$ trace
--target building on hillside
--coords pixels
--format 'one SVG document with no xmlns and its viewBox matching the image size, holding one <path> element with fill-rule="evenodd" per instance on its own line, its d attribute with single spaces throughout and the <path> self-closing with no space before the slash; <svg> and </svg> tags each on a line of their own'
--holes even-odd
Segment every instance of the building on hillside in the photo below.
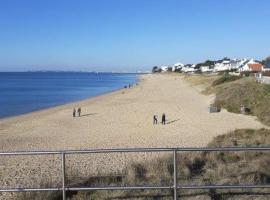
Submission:
<svg viewBox="0 0 270 200">
<path fill-rule="evenodd" d="M 225 61 L 215 63 L 214 67 L 214 71 L 217 72 L 226 71 L 230 70 L 230 61 L 228 60 L 223 60 Z"/>
<path fill-rule="evenodd" d="M 242 72 L 243 71 L 243 67 L 250 61 L 247 59 L 246 60 L 242 62 L 239 66 L 237 70 L 238 72 Z"/>
<path fill-rule="evenodd" d="M 182 72 L 189 73 L 193 73 L 197 71 L 199 70 L 195 69 L 195 66 L 197 65 L 192 64 L 194 65 L 188 64 L 186 65 L 182 68 Z"/>
<path fill-rule="evenodd" d="M 181 71 L 181 70 L 184 66 L 185 65 L 181 63 L 177 63 L 173 65 L 172 70 L 173 71 Z"/>
<path fill-rule="evenodd" d="M 252 72 L 261 72 L 262 70 L 262 65 L 259 63 L 255 63 L 251 64 L 248 64 L 249 70 Z"/>
<path fill-rule="evenodd" d="M 154 66 L 152 69 L 152 73 L 157 73 L 161 71 L 161 70 L 158 66 Z"/>
<path fill-rule="evenodd" d="M 242 67 L 240 66 L 244 66 L 249 60 L 245 58 L 241 59 L 235 59 L 231 60 L 230 65 L 230 71 L 240 71 L 238 70 Z"/>
<path fill-rule="evenodd" d="M 190 67 L 195 69 L 196 68 L 196 64 L 192 64 Z"/>
<path fill-rule="evenodd" d="M 208 73 L 213 72 L 214 68 L 213 70 L 213 67 L 209 66 L 201 66 L 200 69 L 202 73 Z"/>
<path fill-rule="evenodd" d="M 169 68 L 168 66 L 162 66 L 160 67 L 161 71 L 162 72 L 167 72 Z"/>
<path fill-rule="evenodd" d="M 232 61 L 231 59 L 229 65 L 230 67 L 229 66 L 230 70 L 233 70 L 238 68 L 239 64 L 239 60 L 237 59 L 233 59 Z"/>
<path fill-rule="evenodd" d="M 248 61 L 248 60 L 244 58 L 245 59 L 239 59 L 225 60 L 217 62 L 215 64 L 214 68 L 214 72 L 231 71 L 235 71 L 239 69 L 244 63 Z"/>
<path fill-rule="evenodd" d="M 263 66 L 262 71 L 266 72 L 264 71 L 270 71 L 270 57 L 269 57 L 265 59 L 265 62 Z"/>
<path fill-rule="evenodd" d="M 244 64 L 240 66 L 239 71 L 240 72 L 261 72 L 262 70 L 262 64 L 259 64 L 261 63 L 254 61 L 256 60 L 252 59 L 248 61 L 244 63 L 242 63 Z"/>
</svg>

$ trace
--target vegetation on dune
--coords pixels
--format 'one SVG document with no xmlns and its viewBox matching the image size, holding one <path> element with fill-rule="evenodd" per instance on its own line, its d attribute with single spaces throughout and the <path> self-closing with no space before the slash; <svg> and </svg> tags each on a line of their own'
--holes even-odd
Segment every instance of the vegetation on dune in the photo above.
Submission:
<svg viewBox="0 0 270 200">
<path fill-rule="evenodd" d="M 178 183 L 185 185 L 234 184 L 270 184 L 270 153 L 266 152 L 202 152 L 200 153 L 178 153 L 177 162 L 177 175 Z M 97 186 L 104 185 L 108 186 L 125 185 L 173 185 L 173 161 L 172 156 L 164 156 L 151 162 L 139 163 L 134 163 L 128 166 L 121 177 L 115 178 L 107 178 L 97 177 L 86 180 L 82 185 L 88 185 Z M 180 190 L 179 197 L 186 200 L 200 199 L 211 200 L 229 200 L 256 199 L 261 200 L 270 198 L 270 191 L 266 189 L 240 190 Z M 69 200 L 84 200 L 121 199 L 139 199 L 143 200 L 160 199 L 172 199 L 172 190 L 137 190 L 135 191 L 104 191 L 69 193 Z M 270 130 L 265 129 L 255 130 L 244 129 L 234 131 L 234 132 L 216 137 L 208 146 L 211 147 L 228 147 L 235 146 L 239 147 L 248 146 L 265 146 L 269 144 L 270 140 Z M 34 199 L 39 200 L 44 199 L 41 194 L 39 198 L 32 198 L 28 196 L 24 199 Z M 56 200 L 61 199 L 61 193 L 58 197 L 48 198 Z"/>
<path fill-rule="evenodd" d="M 222 78 L 221 82 L 219 78 L 213 83 L 217 82 L 220 83 L 213 86 L 215 87 L 211 89 L 216 95 L 215 103 L 218 107 L 222 107 L 228 110 L 230 112 L 239 113 L 241 112 L 240 108 L 243 104 L 245 107 L 250 109 L 250 114 L 257 116 L 260 121 L 266 125 L 270 125 L 270 85 L 266 85 L 258 83 L 257 84 L 253 78 L 246 78 L 248 77 L 233 81 L 230 79 Z M 222 80 L 227 80 L 221 85 Z"/>
<path fill-rule="evenodd" d="M 193 86 L 197 86 L 202 85 L 208 87 L 210 87 L 215 80 L 221 76 L 213 75 L 210 76 L 197 74 L 193 74 L 191 75 L 186 75 L 185 74 L 184 79 Z"/>
<path fill-rule="evenodd" d="M 254 152 L 244 153 L 246 152 L 230 153 L 219 152 L 215 153 L 185 153 L 178 156 L 177 160 L 178 182 L 182 184 L 192 184 L 196 185 L 213 184 L 269 184 L 270 180 L 270 175 L 269 168 L 270 160 L 269 153 L 261 152 Z M 160 184 L 164 185 L 168 184 L 172 184 L 173 176 L 173 169 L 172 156 L 156 160 L 155 162 L 134 164 L 126 169 L 128 170 L 127 176 L 124 180 L 126 184 L 131 185 Z M 270 140 L 270 130 L 260 129 L 262 130 L 238 130 L 229 134 L 216 137 L 209 145 L 210 147 L 243 146 L 263 146 L 269 144 Z M 179 195 L 182 199 L 213 199 L 217 200 L 221 199 L 225 200 L 248 199 L 264 199 L 270 197 L 266 190 L 205 190 L 182 191 Z M 120 192 L 96 192 L 97 199 L 171 199 L 171 191 L 140 191 L 132 192 L 122 191 Z M 76 200 L 80 200 L 82 194 L 78 194 Z"/>
<path fill-rule="evenodd" d="M 237 113 L 241 113 L 241 105 L 248 109 L 248 114 L 256 116 L 262 123 L 266 125 L 270 125 L 270 85 L 257 83 L 253 76 L 246 77 L 248 76 L 241 77 L 229 75 L 227 72 L 222 75 L 218 75 L 210 77 L 201 75 L 191 76 L 184 79 L 193 85 L 202 85 L 206 86 L 202 93 L 205 94 L 215 94 L 216 97 L 214 103 L 217 107 L 226 109 L 230 112 Z"/>
<path fill-rule="evenodd" d="M 227 82 L 231 82 L 237 80 L 241 78 L 240 76 L 234 76 L 230 75 L 227 73 L 224 74 L 224 75 L 217 79 L 213 81 L 212 86 L 215 86 L 220 85 Z"/>
</svg>

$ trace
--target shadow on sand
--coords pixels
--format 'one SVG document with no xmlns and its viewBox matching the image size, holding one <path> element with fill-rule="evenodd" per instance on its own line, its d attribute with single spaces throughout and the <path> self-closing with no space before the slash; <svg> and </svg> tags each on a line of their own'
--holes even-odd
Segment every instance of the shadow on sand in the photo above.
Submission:
<svg viewBox="0 0 270 200">
<path fill-rule="evenodd" d="M 98 113 L 88 113 L 90 114 L 85 114 L 81 115 L 81 117 L 85 117 L 93 115 L 96 115 Z"/>
<path fill-rule="evenodd" d="M 180 120 L 181 119 L 178 119 L 174 120 L 166 122 L 166 124 L 171 124 L 176 122 Z"/>
</svg>

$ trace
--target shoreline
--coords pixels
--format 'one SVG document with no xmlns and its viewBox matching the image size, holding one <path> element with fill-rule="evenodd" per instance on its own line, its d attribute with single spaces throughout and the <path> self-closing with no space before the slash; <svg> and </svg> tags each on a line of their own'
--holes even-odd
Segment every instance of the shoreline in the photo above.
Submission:
<svg viewBox="0 0 270 200">
<path fill-rule="evenodd" d="M 58 106 L 0 120 L 0 138 L 2 138 L 2 145 L 1 150 L 37 150 L 78 149 L 103 148 L 136 147 L 151 147 L 204 146 L 215 136 L 232 131 L 237 128 L 252 128 L 263 127 L 260 122 L 256 121 L 254 117 L 238 115 L 224 111 L 218 114 L 208 114 L 208 107 L 214 97 L 202 95 L 196 88 L 191 86 L 180 76 L 172 74 L 148 74 L 138 76 L 137 85 L 127 89 L 121 89 L 79 101 Z M 152 118 L 154 114 L 160 115 L 165 112 L 168 116 L 168 124 L 165 126 L 152 126 Z M 80 117 L 72 118 L 72 112 L 74 107 L 82 107 L 82 115 L 89 115 L 84 117 Z M 203 139 L 200 139 L 202 133 L 206 133 Z M 120 136 L 120 140 L 115 139 Z M 129 142 L 125 141 L 129 138 Z M 12 147 L 8 146 L 9 143 Z"/>
<path fill-rule="evenodd" d="M 139 84 L 129 89 L 123 89 L 86 100 L 24 115 L 0 121 L 0 152 L 27 151 L 50 151 L 96 149 L 133 148 L 155 147 L 153 148 L 198 147 L 204 147 L 216 136 L 227 133 L 236 129 L 250 128 L 257 129 L 265 127 L 253 117 L 222 111 L 218 113 L 209 114 L 208 107 L 212 97 L 203 95 L 195 88 L 189 85 L 181 76 L 166 74 L 153 75 L 153 74 L 140 76 Z M 60 158 L 56 156 L 13 156 L 0 157 L 2 165 L 2 173 L 3 187 L 36 187 L 43 183 L 51 183 L 60 184 L 58 175 L 61 170 Z M 66 160 L 68 164 L 67 171 L 70 176 L 89 177 L 101 174 L 111 174 L 120 172 L 129 164 L 135 162 L 145 162 L 165 155 L 158 153 L 137 153 L 105 154 L 67 156 Z M 73 106 L 82 106 L 83 117 L 72 118 Z M 162 113 L 166 113 L 166 126 L 160 123 Z M 158 115 L 158 125 L 153 125 L 153 115 Z"/>
<path fill-rule="evenodd" d="M 134 82 L 131 88 L 127 88 L 128 89 L 122 88 L 116 89 L 106 92 L 100 94 L 95 96 L 84 98 L 86 99 L 79 100 L 75 100 L 75 101 L 62 104 L 50 107 L 44 108 L 29 112 L 11 116 L 0 118 L 0 124 L 1 126 L 1 122 L 5 122 L 7 121 L 14 120 L 22 118 L 32 117 L 33 115 L 42 114 L 40 115 L 45 114 L 49 112 L 56 111 L 58 111 L 62 109 L 67 109 L 68 107 L 72 109 L 72 108 L 73 107 L 78 107 L 86 103 L 90 103 L 92 101 L 98 100 L 99 98 L 103 98 L 107 96 L 108 95 L 113 95 L 123 91 L 125 91 L 137 86 L 135 85 L 141 83 L 141 77 L 146 74 L 137 74 L 137 77 L 136 82 Z M 71 111 L 70 113 L 72 114 L 72 110 Z"/>
</svg>

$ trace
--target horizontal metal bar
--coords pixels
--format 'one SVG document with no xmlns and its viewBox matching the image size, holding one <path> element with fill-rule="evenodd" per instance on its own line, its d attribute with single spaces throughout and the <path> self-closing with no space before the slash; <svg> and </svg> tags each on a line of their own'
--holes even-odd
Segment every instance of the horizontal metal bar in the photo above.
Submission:
<svg viewBox="0 0 270 200">
<path fill-rule="evenodd" d="M 176 188 L 181 189 L 257 189 L 255 188 L 259 189 L 260 187 L 260 189 L 265 188 L 270 188 L 270 185 L 211 185 L 195 186 L 190 186 L 186 185 L 188 186 L 179 186 Z"/>
<path fill-rule="evenodd" d="M 16 156 L 31 155 L 54 155 L 59 154 L 59 155 L 63 152 L 59 151 L 18 151 L 14 152 L 0 152 L 0 156 Z"/>
<path fill-rule="evenodd" d="M 72 188 L 66 188 L 66 191 L 84 191 L 101 190 L 138 190 L 145 189 L 149 190 L 156 189 L 171 189 L 174 187 L 172 186 L 125 186 L 127 187 L 123 186 L 118 186 L 120 187 L 88 187 Z"/>
<path fill-rule="evenodd" d="M 73 191 L 92 190 L 130 190 L 149 189 L 172 189 L 175 187 L 173 186 L 124 186 L 120 187 L 90 187 L 72 188 L 66 188 L 66 190 Z M 243 189 L 262 188 L 270 188 L 270 185 L 208 185 L 196 186 L 192 186 L 186 185 L 188 186 L 177 186 L 178 189 Z"/>
<path fill-rule="evenodd" d="M 195 152 L 193 151 L 200 152 L 214 152 L 235 151 L 270 151 L 270 147 L 224 147 L 204 148 L 196 148 L 190 147 L 192 148 L 136 148 L 116 149 L 97 149 L 79 150 L 75 150 L 55 151 L 26 151 L 6 152 L 0 152 L 0 156 L 11 155 L 37 155 L 60 154 L 64 153 L 65 154 L 72 154 L 101 153 L 125 153 L 146 152 L 168 152 L 172 151 L 183 152 Z"/>
<path fill-rule="evenodd" d="M 85 191 L 106 190 L 138 190 L 145 189 L 150 190 L 159 189 L 164 190 L 168 189 L 172 189 L 175 187 L 173 186 L 114 186 L 110 187 L 73 187 L 69 188 L 69 187 L 65 188 L 66 191 Z M 180 185 L 182 186 L 177 186 L 177 189 L 187 190 L 188 189 L 257 189 L 270 188 L 270 185 L 204 185 L 200 186 L 194 185 L 195 186 L 189 185 L 183 185 L 185 186 Z M 24 188 L 26 189 L 20 188 L 14 188 L 12 189 L 1 189 L 0 192 L 37 192 L 56 191 L 60 191 L 63 189 L 61 188 Z"/>
<path fill-rule="evenodd" d="M 99 149 L 81 150 L 73 150 L 67 151 L 64 153 L 69 154 L 78 154 L 91 153 L 95 154 L 96 153 L 135 153 L 142 152 L 140 153 L 149 152 L 168 152 L 173 151 L 173 148 L 128 148 L 124 149 Z"/>
<path fill-rule="evenodd" d="M 9 189 L 0 189 L 0 192 L 41 192 L 56 191 L 60 191 L 63 189 L 61 188 L 13 188 Z"/>
<path fill-rule="evenodd" d="M 125 149 L 97 149 L 79 150 L 73 150 L 55 151 L 25 151 L 7 152 L 0 152 L 0 156 L 3 155 L 34 155 L 53 154 L 63 154 L 61 153 L 68 154 L 76 154 L 95 153 L 124 153 L 149 152 L 160 152 L 173 151 L 173 149 L 171 148 L 127 148 Z"/>
</svg>

